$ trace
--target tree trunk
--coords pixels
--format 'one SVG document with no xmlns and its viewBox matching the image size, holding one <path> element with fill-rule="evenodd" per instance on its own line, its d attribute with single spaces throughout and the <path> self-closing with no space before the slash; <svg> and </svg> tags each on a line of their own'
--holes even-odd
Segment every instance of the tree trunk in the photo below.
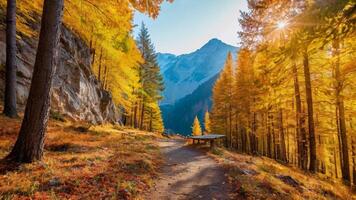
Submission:
<svg viewBox="0 0 356 200">
<path fill-rule="evenodd" d="M 103 50 L 101 47 L 99 59 L 98 73 L 98 77 L 99 83 L 101 80 L 101 73 L 102 69 L 101 71 L 102 63 Z"/>
<path fill-rule="evenodd" d="M 236 111 L 235 115 L 235 119 L 234 117 L 235 121 L 235 125 L 236 139 L 236 149 L 239 150 L 240 150 L 240 148 L 239 141 L 240 143 L 239 135 L 238 120 L 238 115 Z"/>
<path fill-rule="evenodd" d="M 16 77 L 17 70 L 16 61 L 16 4 L 16 0 L 7 0 L 6 26 L 6 70 L 5 87 L 4 110 L 5 115 L 12 118 L 17 117 L 16 94 L 16 84 L 17 86 Z"/>
<path fill-rule="evenodd" d="M 352 141 L 352 149 L 353 165 L 353 189 L 356 190 L 356 136 L 353 136 Z"/>
<path fill-rule="evenodd" d="M 149 131 L 152 132 L 153 127 L 152 126 L 153 114 L 152 107 L 150 110 L 150 116 L 149 127 Z"/>
<path fill-rule="evenodd" d="M 92 59 L 91 64 L 93 69 L 95 63 L 96 49 L 95 50 L 96 41 L 94 41 L 94 44 L 92 50 Z"/>
<path fill-rule="evenodd" d="M 338 178 L 338 163 L 337 154 L 338 150 L 336 144 L 335 136 L 333 134 L 333 142 L 334 148 L 333 146 L 334 153 L 333 157 L 334 161 L 334 170 L 335 176 L 333 177 Z"/>
<path fill-rule="evenodd" d="M 231 104 L 230 102 L 229 115 L 229 135 L 230 139 L 229 146 L 231 148 L 233 147 L 232 134 L 232 110 L 231 112 L 232 108 Z"/>
<path fill-rule="evenodd" d="M 106 64 L 104 67 L 104 72 L 103 87 L 106 91 L 107 90 L 107 86 L 108 82 L 107 84 L 108 80 L 108 68 Z"/>
<path fill-rule="evenodd" d="M 307 48 L 305 48 L 303 54 L 304 77 L 305 79 L 306 96 L 308 115 L 308 120 L 309 138 L 309 142 L 310 146 L 309 155 L 310 160 L 309 165 L 309 170 L 312 172 L 316 172 L 317 168 L 316 157 L 316 146 L 315 131 L 314 127 L 313 108 L 312 90 L 310 74 L 309 60 L 309 56 L 307 50 Z"/>
<path fill-rule="evenodd" d="M 297 67 L 295 63 L 293 63 L 292 68 L 293 68 L 294 84 L 294 90 L 296 106 L 295 108 L 296 110 L 296 126 L 297 124 L 296 130 L 297 138 L 298 160 L 298 164 L 301 169 L 307 169 L 307 150 L 306 137 L 305 122 L 304 115 L 302 111 L 302 107 L 300 90 L 298 76 L 298 72 Z M 292 58 L 293 60 L 296 58 Z"/>
<path fill-rule="evenodd" d="M 341 94 L 343 87 L 343 81 L 340 74 L 340 67 L 339 42 L 336 38 L 333 43 L 333 53 L 336 58 L 336 60 L 334 64 L 335 70 L 335 79 L 336 83 L 335 86 L 336 104 L 336 108 L 338 112 L 337 118 L 338 126 L 338 133 L 341 141 L 340 148 L 342 155 L 342 160 L 341 164 L 342 168 L 342 176 L 345 181 L 349 182 L 351 181 L 350 170 L 349 154 L 346 128 L 345 115 L 344 101 L 342 96 Z"/>
<path fill-rule="evenodd" d="M 272 157 L 273 159 L 277 159 L 278 158 L 278 154 L 276 142 L 275 126 L 274 123 L 274 113 L 272 113 L 270 117 L 271 117 L 271 129 L 272 145 L 272 151 L 273 149 Z"/>
<path fill-rule="evenodd" d="M 30 162 L 41 159 L 43 155 L 43 151 L 45 135 L 49 115 L 50 103 L 50 95 L 53 75 L 57 63 L 58 51 L 58 45 L 59 41 L 63 6 L 63 0 L 58 0 L 54 1 L 50 0 L 45 0 L 44 2 L 41 28 L 38 47 L 31 85 L 23 120 L 19 135 L 14 147 L 7 158 L 14 161 L 21 162 Z"/>
<path fill-rule="evenodd" d="M 262 154 L 263 156 L 267 156 L 266 139 L 266 137 L 267 133 L 266 135 L 267 130 L 266 132 L 267 129 L 265 113 L 260 114 L 262 115 L 261 117 L 261 121 L 263 129 L 263 132 L 261 136 L 262 140 L 261 143 L 262 141 Z"/>
<path fill-rule="evenodd" d="M 287 162 L 286 153 L 285 136 L 283 124 L 283 112 L 281 108 L 280 110 L 280 119 L 279 117 L 280 123 L 279 122 L 280 126 L 280 131 L 281 139 L 280 143 L 281 147 L 281 160 L 285 162 Z"/>
<path fill-rule="evenodd" d="M 138 103 L 139 105 L 138 101 L 135 102 L 134 111 L 133 122 L 134 128 L 138 128 Z"/>
<path fill-rule="evenodd" d="M 145 104 L 143 100 L 142 102 L 142 108 L 141 113 L 140 128 L 142 131 L 144 123 L 144 118 Z"/>
<path fill-rule="evenodd" d="M 257 117 L 257 113 L 255 112 L 253 112 L 253 123 L 252 127 L 254 138 L 254 152 L 252 153 L 257 154 L 258 152 L 259 141 L 258 139 L 257 132 L 258 126 Z"/>
<path fill-rule="evenodd" d="M 267 154 L 269 158 L 272 158 L 272 143 L 271 130 L 271 126 L 269 113 L 267 113 Z"/>
</svg>

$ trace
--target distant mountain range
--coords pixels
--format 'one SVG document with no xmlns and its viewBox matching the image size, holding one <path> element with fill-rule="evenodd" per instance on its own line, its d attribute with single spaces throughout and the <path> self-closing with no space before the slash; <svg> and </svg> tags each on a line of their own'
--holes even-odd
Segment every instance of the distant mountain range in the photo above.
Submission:
<svg viewBox="0 0 356 200">
<path fill-rule="evenodd" d="M 161 108 L 165 127 L 168 132 L 179 133 L 185 135 L 189 135 L 191 132 L 191 127 L 195 116 L 198 116 L 200 122 L 203 128 L 203 121 L 205 112 L 211 108 L 212 104 L 212 89 L 217 78 L 218 78 L 218 74 L 209 80 L 205 82 L 201 85 L 191 94 L 183 98 L 178 101 L 173 105 L 162 105 Z"/>
<path fill-rule="evenodd" d="M 163 74 L 165 89 L 163 93 L 164 98 L 161 104 L 173 104 L 180 99 L 194 91 L 197 87 L 211 78 L 218 73 L 219 73 L 223 66 L 228 53 L 228 52 L 232 52 L 235 56 L 237 48 L 233 46 L 224 43 L 220 40 L 216 39 L 212 39 L 202 47 L 194 52 L 189 54 L 185 54 L 178 56 L 171 54 L 158 54 L 158 62 L 161 68 Z"/>
<path fill-rule="evenodd" d="M 200 119 L 201 123 L 205 112 L 211 108 L 212 102 L 211 98 L 212 94 L 212 88 L 220 72 L 224 65 L 228 52 L 231 52 L 235 58 L 239 48 L 227 44 L 217 39 L 212 39 L 202 47 L 193 53 L 176 56 L 172 54 L 159 53 L 157 58 L 163 75 L 165 87 L 163 94 L 164 98 L 161 104 L 162 113 L 165 127 L 167 131 L 187 135 L 191 134 L 191 126 L 196 115 Z"/>
</svg>

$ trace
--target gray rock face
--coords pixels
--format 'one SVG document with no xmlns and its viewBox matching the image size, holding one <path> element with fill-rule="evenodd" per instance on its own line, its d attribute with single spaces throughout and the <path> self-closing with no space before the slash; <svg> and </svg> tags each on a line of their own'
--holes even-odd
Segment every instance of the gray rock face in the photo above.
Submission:
<svg viewBox="0 0 356 200">
<path fill-rule="evenodd" d="M 113 102 L 111 94 L 107 91 L 103 90 L 91 69 L 91 60 L 90 49 L 83 41 L 63 25 L 62 30 L 59 52 L 60 58 L 54 77 L 52 84 L 51 109 L 64 115 L 74 120 L 87 121 L 96 124 L 106 122 L 119 122 L 120 117 L 118 110 Z M 18 51 L 17 58 L 18 74 L 17 98 L 20 109 L 24 108 L 28 96 L 37 47 L 38 39 L 22 37 L 17 41 Z M 5 31 L 0 29 L 0 65 L 4 66 L 6 55 L 5 49 L 6 45 L 5 40 Z M 3 98 L 4 90 L 4 67 L 1 67 L 0 78 L 0 97 Z"/>
</svg>

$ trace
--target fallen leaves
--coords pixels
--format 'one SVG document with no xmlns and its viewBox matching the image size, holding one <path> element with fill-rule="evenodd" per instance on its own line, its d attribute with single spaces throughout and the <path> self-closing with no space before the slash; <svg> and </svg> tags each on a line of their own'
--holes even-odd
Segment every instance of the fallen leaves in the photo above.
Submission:
<svg viewBox="0 0 356 200">
<path fill-rule="evenodd" d="M 0 197 L 6 199 L 117 199 L 141 199 L 140 195 L 151 187 L 160 161 L 159 149 L 154 139 L 156 134 L 116 127 L 112 125 L 92 126 L 84 131 L 78 129 L 67 122 L 57 122 L 51 121 L 48 131 L 45 146 L 45 153 L 43 161 L 18 166 L 0 176 Z M 19 128 L 20 119 L 10 121 L 6 118 L 0 115 L 0 156 L 4 156 L 8 153 L 16 138 L 17 132 Z"/>
<path fill-rule="evenodd" d="M 208 154 L 217 160 L 217 161 L 226 167 L 228 171 L 227 175 L 230 183 L 234 189 L 234 194 L 231 194 L 237 199 L 292 199 L 356 199 L 356 195 L 352 194 L 351 190 L 337 181 L 337 180 L 324 179 L 321 175 L 315 175 L 307 173 L 295 168 L 281 164 L 274 160 L 262 157 L 256 157 L 232 152 L 222 149 L 217 149 Z"/>
</svg>

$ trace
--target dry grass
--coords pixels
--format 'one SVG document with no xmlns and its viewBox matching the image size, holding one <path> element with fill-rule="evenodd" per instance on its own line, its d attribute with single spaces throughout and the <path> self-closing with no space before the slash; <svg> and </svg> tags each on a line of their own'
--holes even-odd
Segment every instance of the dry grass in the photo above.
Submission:
<svg viewBox="0 0 356 200">
<path fill-rule="evenodd" d="M 322 176 L 323 175 L 315 175 L 307 173 L 295 168 L 283 165 L 271 159 L 260 157 L 254 157 L 230 152 L 223 149 L 216 149 L 208 153 L 220 163 L 224 165 L 228 170 L 229 181 L 231 182 L 237 199 L 271 199 L 282 200 L 294 199 L 298 200 L 307 199 L 313 200 L 330 199 L 335 199 L 352 200 L 356 199 L 356 195 L 351 192 L 349 188 L 345 186 L 338 180 L 332 180 Z"/>
<path fill-rule="evenodd" d="M 153 138 L 157 137 L 157 134 L 143 132 L 110 125 L 100 126 L 84 126 L 73 125 L 68 122 L 61 122 L 52 120 L 49 125 L 45 146 L 44 158 L 42 161 L 31 164 L 22 165 L 15 170 L 0 173 L 0 199 L 142 199 L 141 193 L 150 188 L 156 175 L 156 170 L 161 161 L 160 160 L 159 150 Z M 10 119 L 0 115 L 0 159 L 7 155 L 15 141 L 20 125 L 20 119 Z"/>
</svg>

